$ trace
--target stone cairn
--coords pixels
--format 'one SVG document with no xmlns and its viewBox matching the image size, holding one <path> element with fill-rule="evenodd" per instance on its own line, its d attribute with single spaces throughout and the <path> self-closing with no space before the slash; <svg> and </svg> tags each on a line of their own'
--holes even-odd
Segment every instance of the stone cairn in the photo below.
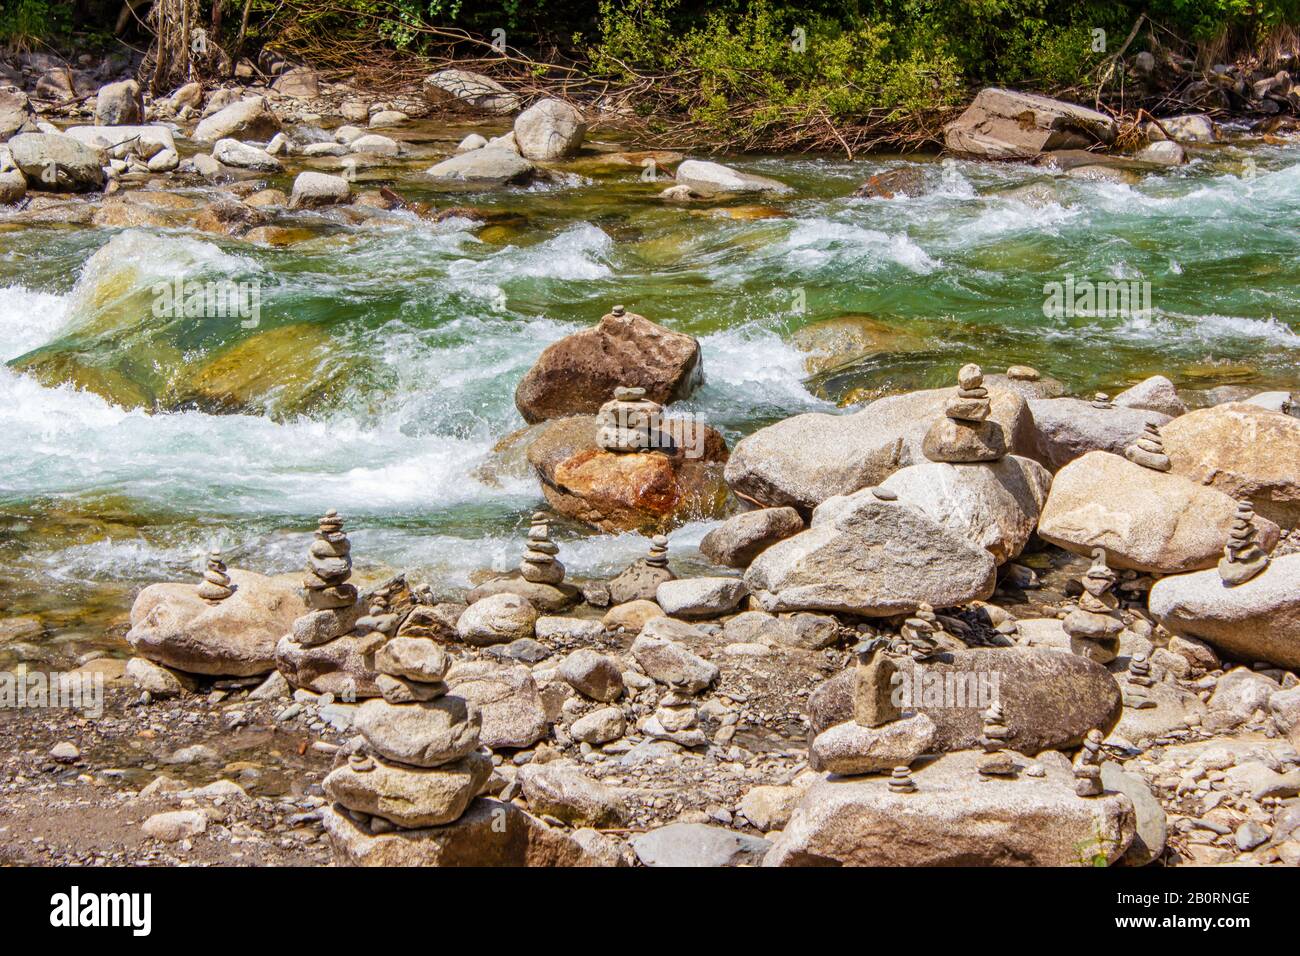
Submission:
<svg viewBox="0 0 1300 956">
<path fill-rule="evenodd" d="M 350 554 L 350 542 L 343 528 L 343 517 L 332 509 L 319 519 L 318 529 L 309 551 L 307 574 L 303 584 L 307 606 L 315 611 L 348 608 L 355 604 L 357 599 L 356 587 L 346 583 L 352 574 L 352 560 Z"/>
<path fill-rule="evenodd" d="M 367 700 L 358 710 L 355 725 L 364 742 L 335 767 L 322 783 L 326 794 L 351 818 L 374 834 L 409 829 L 445 826 L 458 820 L 482 789 L 493 769 L 489 755 L 479 748 L 481 717 L 463 698 L 448 694 L 444 678 L 452 660 L 446 652 L 429 638 L 398 637 L 384 644 L 374 656 L 382 698 Z"/>
<path fill-rule="evenodd" d="M 213 549 L 207 556 L 205 569 L 202 582 L 198 585 L 197 592 L 199 597 L 210 604 L 216 604 L 231 596 L 234 592 L 231 579 L 227 572 L 227 567 L 221 558 L 221 553 Z"/>
<path fill-rule="evenodd" d="M 660 534 L 652 537 L 651 544 L 644 562 L 651 567 L 664 569 L 668 568 L 668 538 Z"/>
<path fill-rule="evenodd" d="M 400 620 L 400 615 L 390 612 L 388 595 L 377 591 L 371 598 L 371 602 L 368 609 L 368 614 L 357 619 L 353 632 L 359 635 L 378 633 L 387 639 L 395 636 Z"/>
<path fill-rule="evenodd" d="M 983 715 L 980 743 L 984 751 L 977 766 L 978 772 L 982 777 L 999 776 L 1011 776 L 1017 772 L 1013 757 L 1005 748 L 1011 736 L 1011 731 L 1005 721 L 1000 701 L 994 701 Z"/>
<path fill-rule="evenodd" d="M 1101 749 L 1103 737 L 1100 731 L 1094 728 L 1088 732 L 1074 763 L 1073 770 L 1075 781 L 1075 794 L 1081 797 L 1092 797 L 1101 795 L 1103 791 L 1101 776 Z"/>
<path fill-rule="evenodd" d="M 1151 666 L 1147 655 L 1142 652 L 1135 652 L 1130 659 L 1122 692 L 1124 706 L 1137 709 L 1148 709 L 1157 706 L 1156 701 L 1150 697 L 1150 688 L 1154 686 L 1154 681 L 1151 675 Z"/>
<path fill-rule="evenodd" d="M 676 574 L 668 567 L 668 538 L 662 535 L 655 535 L 651 540 L 647 555 L 634 562 L 609 581 L 608 588 L 610 600 L 614 605 L 640 599 L 654 601 L 658 585 L 676 579 Z"/>
<path fill-rule="evenodd" d="M 620 386 L 614 389 L 614 398 L 600 407 L 596 419 L 596 444 L 604 450 L 616 453 L 629 453 L 662 446 L 663 442 L 660 432 L 662 406 L 645 398 L 646 392 L 645 388 Z"/>
<path fill-rule="evenodd" d="M 1091 404 L 1093 408 L 1105 410 L 1114 408 L 1115 406 L 1107 393 L 1097 391 Z"/>
<path fill-rule="evenodd" d="M 983 385 L 983 374 L 979 365 L 969 364 L 962 367 L 958 374 L 958 392 L 945 403 L 944 416 L 937 420 L 928 430 L 922 445 L 923 454 L 931 461 L 962 463 L 996 461 L 1006 455 L 1006 440 L 1002 426 L 995 421 L 990 421 L 991 405 L 988 391 Z"/>
<path fill-rule="evenodd" d="M 877 727 L 901 719 L 902 711 L 894 701 L 895 675 L 900 670 L 898 658 L 888 652 L 888 641 L 878 637 L 860 643 L 854 648 L 856 659 L 854 679 L 854 721 L 862 726 Z"/>
<path fill-rule="evenodd" d="M 914 615 L 906 619 L 900 631 L 902 641 L 908 653 L 914 660 L 923 661 L 931 659 L 941 650 L 939 639 L 944 634 L 932 606 L 927 603 L 921 603 Z"/>
<path fill-rule="evenodd" d="M 559 548 L 549 537 L 549 519 L 544 512 L 537 512 L 532 515 L 532 521 L 527 540 L 527 548 L 519 565 L 520 574 L 527 582 L 557 585 L 563 581 L 565 576 L 565 566 L 556 558 Z"/>
<path fill-rule="evenodd" d="M 892 770 L 888 785 L 890 791 L 895 793 L 908 794 L 916 792 L 917 787 L 912 777 L 908 766 L 896 766 Z"/>
<path fill-rule="evenodd" d="M 1154 422 L 1147 422 L 1142 435 L 1125 449 L 1124 455 L 1130 461 L 1147 468 L 1162 472 L 1169 472 L 1172 463 L 1165 451 L 1158 427 Z"/>
<path fill-rule="evenodd" d="M 1270 562 L 1269 556 L 1256 542 L 1255 512 L 1249 501 L 1243 499 L 1238 502 L 1235 518 L 1224 549 L 1224 556 L 1218 564 L 1220 576 L 1226 586 L 1236 586 L 1246 582 L 1263 572 Z"/>
<path fill-rule="evenodd" d="M 1070 612 L 1063 621 L 1063 628 L 1069 636 L 1072 651 L 1102 664 L 1110 663 L 1118 655 L 1120 634 L 1125 626 L 1118 609 L 1120 601 L 1112 592 L 1118 577 L 1107 565 L 1104 548 L 1093 549 L 1093 564 L 1081 579 L 1083 590 L 1078 602 L 1078 607 Z"/>
</svg>

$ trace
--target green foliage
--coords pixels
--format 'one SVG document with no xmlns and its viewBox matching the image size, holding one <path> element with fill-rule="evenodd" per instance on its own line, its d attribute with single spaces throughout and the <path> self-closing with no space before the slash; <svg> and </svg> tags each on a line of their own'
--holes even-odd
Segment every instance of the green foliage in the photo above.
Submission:
<svg viewBox="0 0 1300 956">
<path fill-rule="evenodd" d="M 53 0 L 6 0 L 0 7 L 0 44 L 18 49 L 24 49 L 37 40 L 66 33 L 69 28 L 67 5 Z"/>
</svg>

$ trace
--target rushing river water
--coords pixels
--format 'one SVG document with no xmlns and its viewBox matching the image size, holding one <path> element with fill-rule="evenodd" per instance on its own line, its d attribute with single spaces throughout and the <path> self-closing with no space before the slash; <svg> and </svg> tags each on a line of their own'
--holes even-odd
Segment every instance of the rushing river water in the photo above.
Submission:
<svg viewBox="0 0 1300 956">
<path fill-rule="evenodd" d="M 361 576 L 409 568 L 418 579 L 460 587 L 485 568 L 504 570 L 518 561 L 526 516 L 541 503 L 540 491 L 516 455 L 493 456 L 494 444 L 524 424 L 513 404 L 513 388 L 545 344 L 596 321 L 614 302 L 702 340 L 707 384 L 688 404 L 734 441 L 763 423 L 907 388 L 947 384 L 962 362 L 1032 364 L 1077 392 L 1115 391 L 1159 371 L 1189 390 L 1224 385 L 1295 388 L 1300 382 L 1300 166 L 1293 146 L 1241 142 L 1199 151 L 1191 165 L 1126 185 L 1058 177 L 1028 166 L 924 160 L 926 195 L 886 201 L 848 198 L 867 175 L 908 161 L 777 158 L 726 160 L 791 184 L 797 192 L 767 209 L 667 205 L 656 198 L 664 183 L 642 182 L 639 167 L 577 161 L 557 184 L 450 198 L 420 184 L 421 157 L 391 181 L 410 198 L 494 208 L 522 216 L 483 228 L 457 218 L 438 223 L 395 212 L 358 224 L 337 211 L 295 214 L 312 238 L 274 249 L 179 229 L 0 224 L 0 358 L 11 361 L 39 349 L 44 362 L 94 369 L 99 392 L 49 386 L 0 365 L 0 616 L 40 615 L 43 632 L 31 642 L 71 659 L 118 636 L 134 590 L 152 580 L 193 578 L 200 552 L 217 544 L 232 564 L 273 573 L 299 570 L 315 515 L 333 506 L 348 515 Z M 260 320 L 154 318 L 153 286 L 179 276 L 257 283 Z M 1044 316 L 1045 284 L 1070 278 L 1149 281 L 1151 314 Z M 870 317 L 879 352 L 813 381 L 792 332 L 844 314 Z M 149 413 L 133 405 L 193 394 L 197 371 L 232 348 L 254 380 L 243 385 L 243 414 Z M 571 575 L 611 573 L 644 551 L 645 538 L 557 530 Z M 708 525 L 698 522 L 673 534 L 674 554 L 688 558 Z M 33 651 L 0 645 L 0 664 Z"/>
</svg>

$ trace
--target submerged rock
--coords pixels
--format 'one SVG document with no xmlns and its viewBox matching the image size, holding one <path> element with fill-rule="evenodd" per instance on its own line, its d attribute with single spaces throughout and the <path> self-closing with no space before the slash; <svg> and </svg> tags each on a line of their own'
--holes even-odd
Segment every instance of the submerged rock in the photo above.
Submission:
<svg viewBox="0 0 1300 956">
<path fill-rule="evenodd" d="M 436 164 L 426 172 L 432 178 L 443 182 L 494 185 L 523 184 L 531 180 L 536 172 L 536 166 L 512 151 L 489 146 L 451 157 Z"/>
<path fill-rule="evenodd" d="M 677 184 L 687 186 L 692 192 L 702 195 L 762 193 L 767 194 L 785 194 L 793 191 L 789 186 L 774 179 L 753 174 L 744 173 L 718 163 L 695 160 L 688 160 L 680 163 L 675 172 Z"/>
</svg>

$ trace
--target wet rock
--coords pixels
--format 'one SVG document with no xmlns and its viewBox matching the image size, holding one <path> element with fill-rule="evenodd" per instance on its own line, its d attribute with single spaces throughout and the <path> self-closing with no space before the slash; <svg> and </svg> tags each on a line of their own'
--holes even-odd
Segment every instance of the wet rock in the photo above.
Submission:
<svg viewBox="0 0 1300 956">
<path fill-rule="evenodd" d="M 1222 549 L 1236 515 L 1236 502 L 1224 494 L 1176 474 L 1155 471 L 1106 452 L 1094 451 L 1064 466 L 1057 475 L 1040 518 L 1038 532 L 1043 539 L 1079 554 L 1089 555 L 1094 547 L 1104 547 L 1108 563 L 1117 568 L 1169 574 L 1212 567 L 1222 558 Z M 1277 527 L 1261 520 L 1258 524 L 1262 545 L 1269 550 L 1277 540 Z"/>
<path fill-rule="evenodd" d="M 1188 413 L 1162 427 L 1161 432 L 1174 472 L 1237 498 L 1247 497 L 1258 514 L 1289 530 L 1300 525 L 1300 451 L 1300 419 L 1244 402 L 1232 402 Z"/>
<path fill-rule="evenodd" d="M 536 168 L 532 163 L 513 152 L 499 148 L 486 147 L 466 153 L 459 154 L 436 164 L 426 172 L 434 180 L 447 182 L 486 185 L 519 185 L 530 181 L 536 173 Z"/>
<path fill-rule="evenodd" d="M 1161 118 L 1159 122 L 1164 129 L 1175 141 L 1185 143 L 1213 143 L 1219 140 L 1217 126 L 1211 118 L 1204 114 L 1189 114 L 1181 116 Z"/>
<path fill-rule="evenodd" d="M 1175 417 L 1187 413 L 1187 408 L 1171 380 L 1161 375 L 1154 375 L 1116 395 L 1113 400 L 1117 406 L 1134 408 L 1157 412 L 1171 417 Z"/>
<path fill-rule="evenodd" d="M 900 469 L 883 482 L 881 487 L 897 494 L 899 502 L 917 509 L 941 525 L 988 550 L 999 565 L 1018 556 L 1033 534 L 1052 483 L 1051 474 L 1035 461 L 1009 454 L 995 462 L 975 464 L 924 463 Z"/>
<path fill-rule="evenodd" d="M 745 584 L 765 611 L 827 610 L 878 617 L 912 612 L 922 603 L 945 608 L 992 595 L 996 581 L 995 561 L 989 552 L 902 503 L 878 499 L 870 489 L 850 496 L 831 498 L 816 509 L 809 529 L 770 547 L 757 558 L 745 574 Z"/>
<path fill-rule="evenodd" d="M 1098 143 L 1111 144 L 1118 130 L 1112 117 L 1084 107 L 1038 95 L 988 87 L 980 92 L 961 117 L 944 128 L 945 145 L 951 152 L 976 158 L 998 160 L 1030 159 L 1045 151 L 1076 148 L 1085 149 Z"/>
<path fill-rule="evenodd" d="M 927 191 L 925 176 L 921 166 L 907 166 L 884 171 L 873 175 L 854 191 L 853 196 L 860 198 L 871 198 L 892 199 L 897 195 L 912 197 L 920 196 Z"/>
<path fill-rule="evenodd" d="M 767 840 L 709 825 L 694 823 L 674 823 L 635 836 L 629 841 L 642 865 L 654 867 L 711 867 L 759 865 L 771 846 Z"/>
<path fill-rule="evenodd" d="M 957 865 L 1098 866 L 1116 862 L 1131 844 L 1136 826 L 1132 800 L 1120 792 L 1087 799 L 1075 796 L 1071 771 L 1053 762 L 1043 765 L 1044 776 L 982 778 L 975 769 L 982 754 L 968 752 L 948 755 L 911 772 L 917 788 L 913 793 L 893 793 L 883 778 L 831 779 L 811 785 L 763 863 L 767 866 L 910 866 Z"/>
<path fill-rule="evenodd" d="M 368 154 L 374 156 L 395 157 L 401 154 L 402 150 L 401 144 L 389 137 L 378 134 L 366 134 L 353 139 L 349 144 L 350 152 L 358 154 Z"/>
<path fill-rule="evenodd" d="M 692 519 L 712 517 L 720 511 L 726 499 L 726 487 L 722 479 L 722 466 L 727 454 L 723 436 L 707 426 L 695 424 L 692 444 L 674 449 L 629 453 L 605 452 L 596 442 L 597 430 L 595 417 L 577 416 L 553 421 L 528 448 L 527 459 L 541 480 L 544 495 L 554 511 L 605 531 L 664 530 Z"/>
<path fill-rule="evenodd" d="M 741 440 L 732 451 L 725 472 L 726 481 L 739 496 L 768 507 L 790 505 L 806 513 L 833 495 L 843 495 L 878 484 L 899 468 L 928 461 L 921 450 L 925 435 L 957 388 L 946 388 L 913 392 L 879 399 L 848 415 L 809 413 L 794 416 L 759 430 Z M 1032 456 L 1036 436 L 1026 402 L 1020 396 L 998 388 L 990 388 L 991 420 L 1002 426 L 1009 453 Z"/>
<path fill-rule="evenodd" d="M 1274 558 L 1264 571 L 1242 584 L 1230 587 L 1225 585 L 1217 569 L 1163 578 L 1150 590 L 1149 607 L 1162 625 L 1175 634 L 1199 638 L 1228 654 L 1248 660 L 1263 660 L 1288 668 L 1300 668 L 1300 553 Z"/>
<path fill-rule="evenodd" d="M 438 827 L 397 830 L 376 835 L 336 808 L 325 808 L 321 821 L 329 837 L 335 862 L 341 866 L 535 866 L 566 867 L 600 865 L 603 860 L 561 830 L 553 829 L 511 803 L 484 798 L 472 801 L 466 813 L 453 823 Z"/>
<path fill-rule="evenodd" d="M 229 573 L 236 590 L 232 596 L 214 605 L 200 598 L 194 584 L 165 583 L 146 586 L 133 604 L 127 640 L 138 654 L 170 667 L 192 673 L 243 676 L 267 673 L 275 668 L 275 646 L 281 635 L 288 633 L 302 608 L 294 586 L 284 581 L 232 568 Z"/>
<path fill-rule="evenodd" d="M 741 568 L 746 567 L 766 548 L 803 530 L 803 519 L 793 507 L 765 508 L 743 513 L 728 519 L 705 535 L 699 546 L 701 552 L 717 565 Z"/>
<path fill-rule="evenodd" d="M 271 109 L 266 97 L 255 97 L 233 103 L 204 118 L 195 129 L 191 137 L 197 143 L 214 143 L 224 139 L 266 141 L 282 130 L 280 120 Z"/>
<path fill-rule="evenodd" d="M 703 381 L 699 342 L 691 336 L 671 331 L 641 316 L 626 312 L 617 305 L 596 326 L 568 336 L 548 346 L 520 382 L 515 392 L 515 403 L 525 420 L 531 423 L 568 415 L 595 414 L 619 386 L 645 388 L 645 398 L 661 405 L 688 397 Z"/>
<path fill-rule="evenodd" d="M 349 184 L 345 178 L 309 171 L 300 173 L 294 180 L 290 202 L 291 208 L 317 207 L 349 202 L 351 196 Z"/>
<path fill-rule="evenodd" d="M 678 165 L 675 174 L 677 184 L 687 186 L 692 192 L 704 196 L 712 196 L 722 194 L 746 194 L 757 193 L 775 195 L 787 194 L 793 191 L 789 186 L 774 179 L 753 174 L 744 173 L 718 163 L 694 160 L 687 160 Z"/>
<path fill-rule="evenodd" d="M 267 225 L 268 219 L 266 214 L 234 199 L 219 199 L 203 209 L 195 220 L 195 228 L 203 232 L 234 237 L 241 236 L 254 227 Z"/>
<path fill-rule="evenodd" d="M 481 112 L 500 115 L 509 114 L 518 110 L 520 105 L 519 98 L 497 82 L 481 74 L 455 69 L 437 71 L 424 79 L 422 88 L 425 101 L 432 106 Z"/>
<path fill-rule="evenodd" d="M 581 112 L 570 104 L 554 99 L 543 99 L 519 114 L 514 123 L 514 137 L 520 153 L 526 159 L 548 162 L 573 157 L 580 148 L 587 129 L 587 124 Z"/>
<path fill-rule="evenodd" d="M 575 762 L 568 760 L 559 760 L 540 764 L 531 762 L 520 769 L 518 778 L 524 798 L 533 812 L 548 815 L 574 826 L 586 826 L 598 828 L 619 827 L 628 819 L 628 808 L 621 793 L 587 776 Z"/>
<path fill-rule="evenodd" d="M 217 140 L 212 153 L 214 159 L 226 166 L 257 171 L 278 172 L 282 168 L 279 160 L 264 150 L 231 138 Z"/>
<path fill-rule="evenodd" d="M 31 189 L 58 192 L 81 192 L 103 188 L 105 180 L 103 169 L 105 157 L 102 151 L 88 146 L 73 137 L 61 134 L 39 133 L 20 133 L 9 139 L 7 144 L 14 163 L 23 172 Z"/>
<path fill-rule="evenodd" d="M 1145 146 L 1136 153 L 1134 157 L 1139 161 L 1153 163 L 1165 166 L 1176 166 L 1183 165 L 1187 161 L 1185 151 L 1178 143 L 1171 141 L 1152 142 Z"/>
</svg>

